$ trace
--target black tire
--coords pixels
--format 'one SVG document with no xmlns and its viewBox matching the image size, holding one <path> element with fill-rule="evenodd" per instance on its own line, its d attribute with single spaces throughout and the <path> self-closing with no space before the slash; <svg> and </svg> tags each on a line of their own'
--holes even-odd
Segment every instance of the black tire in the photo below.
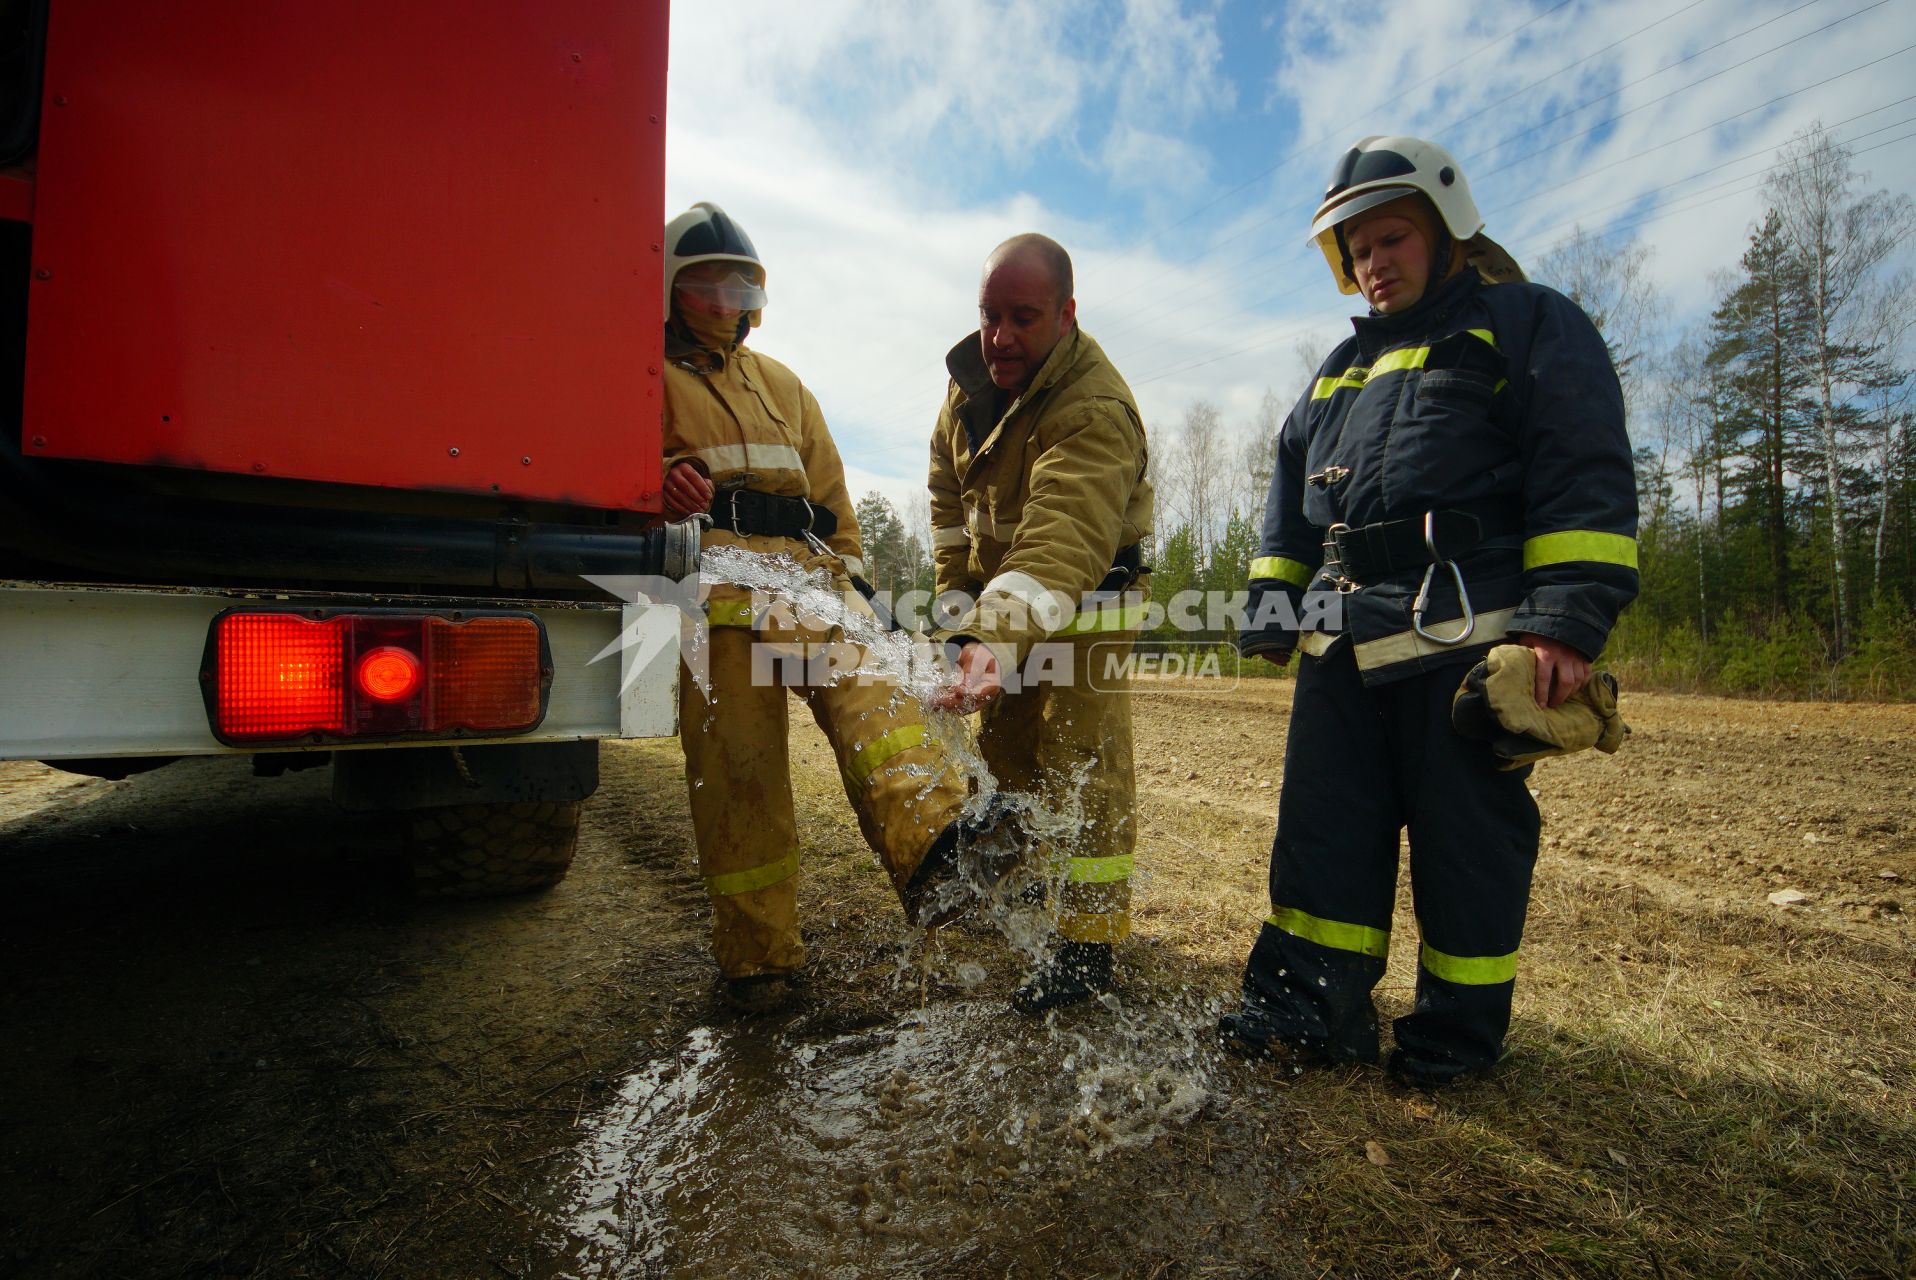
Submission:
<svg viewBox="0 0 1916 1280">
<path fill-rule="evenodd" d="M 566 876 L 575 855 L 579 829 L 580 801 L 460 805 L 418 810 L 409 815 L 413 879 L 416 894 L 426 898 L 487 897 L 532 891 L 556 885 Z"/>
</svg>

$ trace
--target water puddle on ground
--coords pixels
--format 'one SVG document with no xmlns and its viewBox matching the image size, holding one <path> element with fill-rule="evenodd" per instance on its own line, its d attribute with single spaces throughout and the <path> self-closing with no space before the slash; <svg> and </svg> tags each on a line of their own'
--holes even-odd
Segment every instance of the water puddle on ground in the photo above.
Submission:
<svg viewBox="0 0 1916 1280">
<path fill-rule="evenodd" d="M 584 1125 L 584 1136 L 560 1162 L 547 1228 L 558 1276 L 605 1277 L 693 1274 L 858 1276 L 920 1274 L 961 1264 L 988 1240 L 995 1259 L 1027 1255 L 1037 1269 L 1068 1191 L 1114 1153 L 1143 1146 L 1196 1119 L 1212 1100 L 1213 1050 L 1191 1028 L 1210 1026 L 1215 1010 L 1131 1009 L 1106 996 L 1107 1006 L 1043 1024 L 1017 1022 L 999 1002 L 959 1002 L 921 1009 L 878 1027 L 822 1036 L 759 1024 L 696 1028 L 680 1044 L 626 1077 L 613 1103 Z"/>
<path fill-rule="evenodd" d="M 939 1002 L 859 1030 L 821 1029 L 806 1017 L 696 1028 L 622 1079 L 613 1102 L 581 1123 L 582 1138 L 552 1168 L 541 1216 L 556 1275 L 584 1278 L 670 1275 L 912 1275 L 979 1267 L 1046 1274 L 1060 1223 L 1113 1213 L 1102 1187 L 1115 1156 L 1147 1148 L 1215 1107 L 1215 1000 L 1105 995 L 1100 1004 L 1034 1022 L 1009 1013 L 1002 999 Z M 705 577 L 745 585 L 865 649 L 856 674 L 882 676 L 924 698 L 946 679 L 911 640 L 846 607 L 826 574 L 784 558 L 717 547 L 704 555 Z M 1047 951 L 1058 884 L 1039 866 L 980 912 L 1015 959 L 1032 968 Z M 927 988 L 970 989 L 986 977 L 976 962 L 949 964 L 905 938 L 893 989 L 901 1006 Z M 1025 839 L 1066 848 L 1081 829 L 1081 814 L 1047 811 L 1029 795 L 1005 794 Z M 995 789 L 961 716 L 931 716 L 934 731 L 973 782 L 976 807 Z M 1190 1224 L 1168 1209 L 1146 1231 L 1176 1243 Z M 1268 1181 L 1262 1173 L 1246 1205 L 1257 1204 Z"/>
</svg>

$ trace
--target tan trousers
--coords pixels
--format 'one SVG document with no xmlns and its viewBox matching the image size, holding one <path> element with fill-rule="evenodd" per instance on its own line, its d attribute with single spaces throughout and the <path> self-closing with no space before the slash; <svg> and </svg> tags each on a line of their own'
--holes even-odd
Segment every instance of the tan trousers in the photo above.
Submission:
<svg viewBox="0 0 1916 1280">
<path fill-rule="evenodd" d="M 1059 667 L 1068 650 L 1071 673 L 1004 696 L 984 711 L 979 734 L 979 751 L 1003 789 L 1036 793 L 1047 814 L 1071 813 L 1074 793 L 1081 819 L 1073 836 L 1040 842 L 1039 856 L 1049 861 L 1052 880 L 1063 879 L 1058 934 L 1071 942 L 1116 942 L 1130 933 L 1130 879 L 1136 836 L 1131 700 L 1127 660 L 1136 634 L 1106 632 L 1052 641 L 1032 651 L 1041 662 L 1049 655 Z"/>
<path fill-rule="evenodd" d="M 799 850 L 788 763 L 786 686 L 765 683 L 775 652 L 791 653 L 792 645 L 772 642 L 749 625 L 731 624 L 709 628 L 710 700 L 686 673 L 680 673 L 680 729 L 700 866 L 713 906 L 713 951 L 724 978 L 792 972 L 805 961 L 797 913 Z M 966 794 L 965 783 L 927 731 L 918 702 L 891 684 L 855 678 L 789 688 L 804 699 L 835 753 L 845 789 L 866 840 L 901 891 L 939 833 L 959 816 Z M 755 684 L 754 644 L 761 646 Z M 714 622 L 725 615 L 714 606 Z"/>
</svg>

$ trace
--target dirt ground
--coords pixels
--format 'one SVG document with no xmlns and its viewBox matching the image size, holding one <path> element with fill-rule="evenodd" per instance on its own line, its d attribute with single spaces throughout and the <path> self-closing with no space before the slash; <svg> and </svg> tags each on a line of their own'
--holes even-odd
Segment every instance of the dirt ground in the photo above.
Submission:
<svg viewBox="0 0 1916 1280">
<path fill-rule="evenodd" d="M 982 921 L 911 946 L 809 721 L 793 719 L 811 965 L 805 1003 L 790 1015 L 742 1022 L 716 1002 L 675 742 L 609 745 L 571 878 L 533 898 L 453 905 L 414 903 L 381 826 L 332 809 L 325 770 L 256 781 L 243 760 L 194 760 L 118 783 L 77 778 L 28 763 L 0 764 L 0 1267 L 7 1276 L 731 1276 L 1916 1275 L 1916 945 L 1916 707 L 1753 703 L 1639 694 L 1625 698 L 1634 735 L 1620 755 L 1549 762 L 1533 775 L 1547 830 L 1520 971 L 1511 1058 L 1489 1078 L 1433 1096 L 1403 1092 L 1372 1067 L 1302 1073 L 1219 1057 L 1207 1038 L 1261 918 L 1290 684 L 1257 680 L 1240 689 L 1161 683 L 1140 690 L 1137 935 L 1120 948 L 1121 998 L 1032 1025 L 1003 1003 L 1029 965 Z M 1407 1007 L 1416 939 L 1404 905 L 1380 1002 L 1387 1017 Z"/>
</svg>

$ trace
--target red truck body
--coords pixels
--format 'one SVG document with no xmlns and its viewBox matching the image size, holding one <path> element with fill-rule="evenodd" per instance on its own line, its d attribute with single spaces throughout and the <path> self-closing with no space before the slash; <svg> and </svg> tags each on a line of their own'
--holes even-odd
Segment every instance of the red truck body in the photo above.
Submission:
<svg viewBox="0 0 1916 1280">
<path fill-rule="evenodd" d="M 192 755 L 251 753 L 261 775 L 328 766 L 341 805 L 389 813 L 422 888 L 433 893 L 502 892 L 548 885 L 565 873 L 605 739 L 669 736 L 675 729 L 678 610 L 613 584 L 685 578 L 698 567 L 698 524 L 660 519 L 667 0 L 178 0 L 19 0 L 0 6 L 0 756 L 118 778 Z"/>
<path fill-rule="evenodd" d="M 515 498 L 622 511 L 658 511 L 666 17 L 665 0 L 442 4 L 201 0 L 173 6 L 115 0 L 61 0 L 49 6 L 37 171 L 32 177 L 32 270 L 21 455 Z"/>
</svg>

